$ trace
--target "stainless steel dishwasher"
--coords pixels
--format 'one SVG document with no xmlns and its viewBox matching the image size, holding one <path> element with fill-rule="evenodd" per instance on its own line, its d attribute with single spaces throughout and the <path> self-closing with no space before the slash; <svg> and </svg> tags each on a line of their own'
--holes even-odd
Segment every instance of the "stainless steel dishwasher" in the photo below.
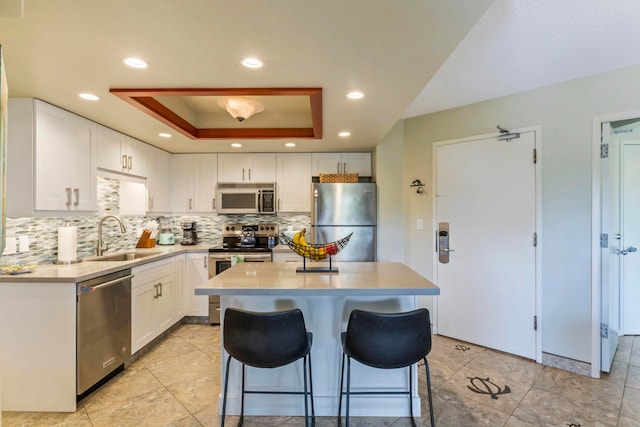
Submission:
<svg viewBox="0 0 640 427">
<path fill-rule="evenodd" d="M 77 396 L 81 395 L 112 372 L 122 366 L 131 355 L 131 280 L 133 276 L 130 270 L 124 270 L 77 283 Z"/>
</svg>

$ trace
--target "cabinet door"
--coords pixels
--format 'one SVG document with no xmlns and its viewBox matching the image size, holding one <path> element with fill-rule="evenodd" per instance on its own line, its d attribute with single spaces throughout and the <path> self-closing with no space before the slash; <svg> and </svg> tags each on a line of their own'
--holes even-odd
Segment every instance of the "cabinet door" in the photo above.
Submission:
<svg viewBox="0 0 640 427">
<path fill-rule="evenodd" d="M 217 154 L 197 154 L 195 161 L 194 198 L 195 211 L 200 212 L 215 212 L 215 195 L 217 180 Z"/>
<path fill-rule="evenodd" d="M 156 291 L 155 282 L 148 282 L 132 288 L 131 315 L 131 332 L 132 342 L 131 347 L 132 354 L 136 352 L 150 342 L 155 337 L 153 326 L 153 313 Z"/>
<path fill-rule="evenodd" d="M 171 201 L 172 205 L 172 211 L 177 212 L 193 212 L 194 208 L 194 159 L 192 155 L 188 154 L 176 154 L 172 156 L 172 167 L 173 177 L 172 188 L 173 188 Z"/>
<path fill-rule="evenodd" d="M 152 168 L 153 163 L 153 159 L 151 159 L 154 147 L 136 139 L 130 137 L 126 137 L 125 152 L 127 163 L 127 168 L 126 172 L 130 174 L 144 177 L 148 176 Z"/>
<path fill-rule="evenodd" d="M 157 288 L 157 297 L 154 302 L 153 319 L 155 336 L 158 335 L 170 327 L 176 321 L 173 301 L 174 293 L 174 274 L 164 276 L 158 280 L 156 284 Z"/>
<path fill-rule="evenodd" d="M 36 180 L 35 210 L 82 211 L 96 210 L 96 144 L 97 124 L 81 117 L 41 102 L 36 102 Z"/>
<path fill-rule="evenodd" d="M 126 136 L 102 125 L 98 125 L 97 142 L 97 167 L 111 171 L 124 172 L 126 168 L 126 158 L 122 158 L 122 146 L 126 137 Z"/>
<path fill-rule="evenodd" d="M 248 181 L 249 171 L 248 161 L 246 156 L 241 154 L 218 154 L 218 182 L 243 182 Z"/>
<path fill-rule="evenodd" d="M 172 177 L 171 158 L 171 154 L 163 150 L 155 149 L 154 162 L 155 165 L 149 173 L 147 178 L 148 196 L 148 212 L 167 212 L 171 211 L 170 198 Z"/>
<path fill-rule="evenodd" d="M 319 176 L 320 173 L 326 174 L 330 174 L 341 173 L 342 167 L 342 159 L 340 153 L 312 153 L 312 176 Z"/>
<path fill-rule="evenodd" d="M 194 253 L 187 254 L 186 277 L 184 285 L 184 294 L 185 314 L 191 316 L 208 316 L 208 296 L 204 295 L 195 295 L 194 290 L 196 287 L 208 281 L 208 253 Z"/>
<path fill-rule="evenodd" d="M 343 153 L 342 156 L 343 173 L 357 173 L 361 176 L 367 177 L 372 176 L 371 167 L 371 153 Z"/>
<path fill-rule="evenodd" d="M 277 184 L 278 212 L 310 212 L 311 170 L 311 154 L 307 153 L 297 153 L 285 154 L 277 153 Z"/>
<path fill-rule="evenodd" d="M 261 153 L 259 154 L 254 154 L 250 155 L 249 164 L 248 181 L 253 182 L 275 182 L 277 177 L 276 174 L 276 153 Z"/>
</svg>

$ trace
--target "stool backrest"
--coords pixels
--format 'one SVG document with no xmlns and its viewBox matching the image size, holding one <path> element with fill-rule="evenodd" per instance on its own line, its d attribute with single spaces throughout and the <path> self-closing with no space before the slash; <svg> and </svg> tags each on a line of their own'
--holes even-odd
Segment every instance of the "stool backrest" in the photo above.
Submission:
<svg viewBox="0 0 640 427">
<path fill-rule="evenodd" d="M 431 351 L 431 331 L 429 311 L 423 308 L 412 311 L 401 313 L 379 313 L 357 310 L 351 312 L 345 337 L 344 350 L 347 355 L 366 365 L 378 368 L 387 369 L 405 367 L 417 362 L 425 357 Z"/>
<path fill-rule="evenodd" d="M 275 312 L 254 312 L 231 308 L 226 308 L 223 325 L 223 345 L 226 351 L 234 358 L 247 365 L 262 368 L 273 368 L 286 365 L 295 361 L 307 354 L 310 346 L 302 313 L 299 309 Z"/>
</svg>

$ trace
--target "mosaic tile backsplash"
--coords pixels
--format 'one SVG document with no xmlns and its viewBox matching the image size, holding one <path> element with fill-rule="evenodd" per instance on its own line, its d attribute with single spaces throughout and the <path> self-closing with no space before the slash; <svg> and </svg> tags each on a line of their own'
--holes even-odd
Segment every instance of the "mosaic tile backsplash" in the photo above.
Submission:
<svg viewBox="0 0 640 427">
<path fill-rule="evenodd" d="M 29 252 L 1 256 L 0 265 L 21 264 L 48 264 L 57 262 L 57 230 L 63 223 L 70 223 L 78 228 L 77 242 L 78 240 L 77 254 L 79 259 L 96 254 L 98 223 L 102 217 L 109 214 L 119 215 L 119 180 L 98 177 L 97 193 L 98 199 L 97 211 L 93 215 L 68 217 L 33 217 L 7 218 L 7 236 L 26 236 L 30 238 Z M 166 217 L 171 223 L 172 232 L 181 237 L 181 222 L 187 220 L 197 222 L 197 230 L 199 242 L 213 246 L 222 245 L 221 229 L 223 223 L 275 222 L 285 231 L 290 224 L 296 230 L 310 225 L 310 217 L 306 215 L 284 216 L 249 216 L 241 215 L 177 216 Z M 136 232 L 138 227 L 143 227 L 149 220 L 158 220 L 159 216 L 121 216 L 127 230 L 125 234 L 121 234 L 117 221 L 108 218 L 103 224 L 103 238 L 105 243 L 109 245 L 109 251 L 134 249 L 137 241 Z"/>
</svg>

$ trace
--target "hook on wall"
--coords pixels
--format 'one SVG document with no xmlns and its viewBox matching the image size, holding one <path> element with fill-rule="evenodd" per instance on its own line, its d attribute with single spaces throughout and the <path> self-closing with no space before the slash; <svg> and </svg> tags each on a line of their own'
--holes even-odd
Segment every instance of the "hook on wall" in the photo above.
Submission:
<svg viewBox="0 0 640 427">
<path fill-rule="evenodd" d="M 410 187 L 417 187 L 416 192 L 417 194 L 421 194 L 424 192 L 424 188 L 422 188 L 426 185 L 419 179 L 416 179 L 411 183 Z"/>
</svg>

